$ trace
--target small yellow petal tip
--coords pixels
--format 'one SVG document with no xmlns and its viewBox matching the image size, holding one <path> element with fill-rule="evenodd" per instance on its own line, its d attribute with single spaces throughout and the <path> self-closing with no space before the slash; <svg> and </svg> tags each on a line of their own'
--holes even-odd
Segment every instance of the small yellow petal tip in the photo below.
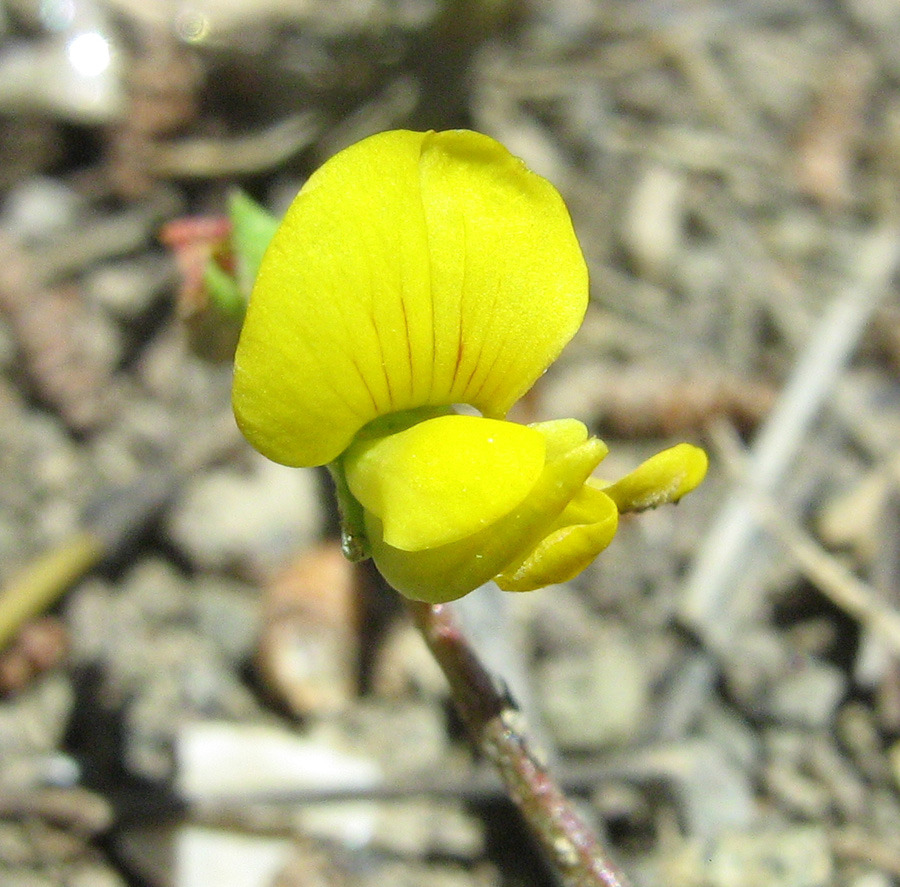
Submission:
<svg viewBox="0 0 900 887">
<path fill-rule="evenodd" d="M 641 511 L 665 504 L 678 502 L 682 497 L 696 488 L 704 479 L 708 466 L 708 458 L 704 450 L 691 444 L 681 443 L 655 455 L 617 482 L 603 487 L 603 491 L 614 501 L 620 512 Z"/>
</svg>

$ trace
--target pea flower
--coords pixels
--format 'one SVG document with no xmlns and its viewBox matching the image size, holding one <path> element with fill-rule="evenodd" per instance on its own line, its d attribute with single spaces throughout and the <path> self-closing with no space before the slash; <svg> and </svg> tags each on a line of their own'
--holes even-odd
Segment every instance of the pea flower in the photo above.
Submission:
<svg viewBox="0 0 900 887">
<path fill-rule="evenodd" d="M 247 439 L 269 459 L 291 466 L 329 465 L 335 479 L 345 525 L 345 550 L 373 558 L 388 582 L 409 598 L 437 603 L 458 598 L 493 578 L 505 590 L 529 590 L 576 576 L 613 540 L 620 513 L 676 501 L 701 481 L 707 468 L 704 452 L 685 443 L 662 452 L 619 481 L 608 485 L 591 476 L 608 449 L 574 418 L 524 426 L 504 419 L 510 408 L 536 381 L 580 327 L 588 302 L 588 272 L 569 217 L 558 191 L 489 137 L 469 131 L 431 132 L 391 131 L 372 136 L 340 152 L 311 176 L 287 212 L 262 261 L 236 352 L 233 401 L 237 421 Z"/>
</svg>

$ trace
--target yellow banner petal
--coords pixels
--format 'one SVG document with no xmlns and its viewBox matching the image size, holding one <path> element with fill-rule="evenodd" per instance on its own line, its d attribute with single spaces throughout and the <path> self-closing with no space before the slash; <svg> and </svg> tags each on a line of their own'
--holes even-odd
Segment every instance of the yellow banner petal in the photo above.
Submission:
<svg viewBox="0 0 900 887">
<path fill-rule="evenodd" d="M 340 152 L 311 177 L 289 210 L 263 260 L 236 354 L 233 402 L 239 425 L 252 444 L 271 459 L 290 465 L 316 465 L 335 460 L 363 425 L 382 415 L 428 405 L 472 404 L 488 416 L 501 417 L 555 358 L 580 325 L 587 303 L 587 272 L 565 207 L 557 191 L 489 137 L 470 132 L 422 133 L 395 131 L 376 135 Z"/>
</svg>

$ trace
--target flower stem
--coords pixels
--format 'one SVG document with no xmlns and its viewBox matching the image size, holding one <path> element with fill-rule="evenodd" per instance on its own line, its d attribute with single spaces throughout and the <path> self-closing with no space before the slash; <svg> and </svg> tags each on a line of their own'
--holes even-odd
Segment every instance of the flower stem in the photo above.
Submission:
<svg viewBox="0 0 900 887">
<path fill-rule="evenodd" d="M 523 719 L 514 702 L 484 667 L 462 633 L 447 606 L 409 601 L 409 607 L 424 638 L 448 680 L 453 698 L 476 746 L 496 766 L 509 794 L 560 876 L 565 887 L 628 887 L 628 883 L 542 763 L 526 731 Z"/>
</svg>

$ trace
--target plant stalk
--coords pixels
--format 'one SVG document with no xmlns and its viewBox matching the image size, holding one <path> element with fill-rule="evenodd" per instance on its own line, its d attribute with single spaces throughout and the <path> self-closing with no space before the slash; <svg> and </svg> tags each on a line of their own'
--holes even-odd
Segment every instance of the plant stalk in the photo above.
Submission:
<svg viewBox="0 0 900 887">
<path fill-rule="evenodd" d="M 518 808 L 566 887 L 629 887 L 629 883 L 561 790 L 534 747 L 521 714 L 508 694 L 484 667 L 465 638 L 447 606 L 409 601 L 409 608 L 425 640 L 449 682 L 452 696 L 476 746 L 495 766 L 511 798 Z"/>
</svg>

